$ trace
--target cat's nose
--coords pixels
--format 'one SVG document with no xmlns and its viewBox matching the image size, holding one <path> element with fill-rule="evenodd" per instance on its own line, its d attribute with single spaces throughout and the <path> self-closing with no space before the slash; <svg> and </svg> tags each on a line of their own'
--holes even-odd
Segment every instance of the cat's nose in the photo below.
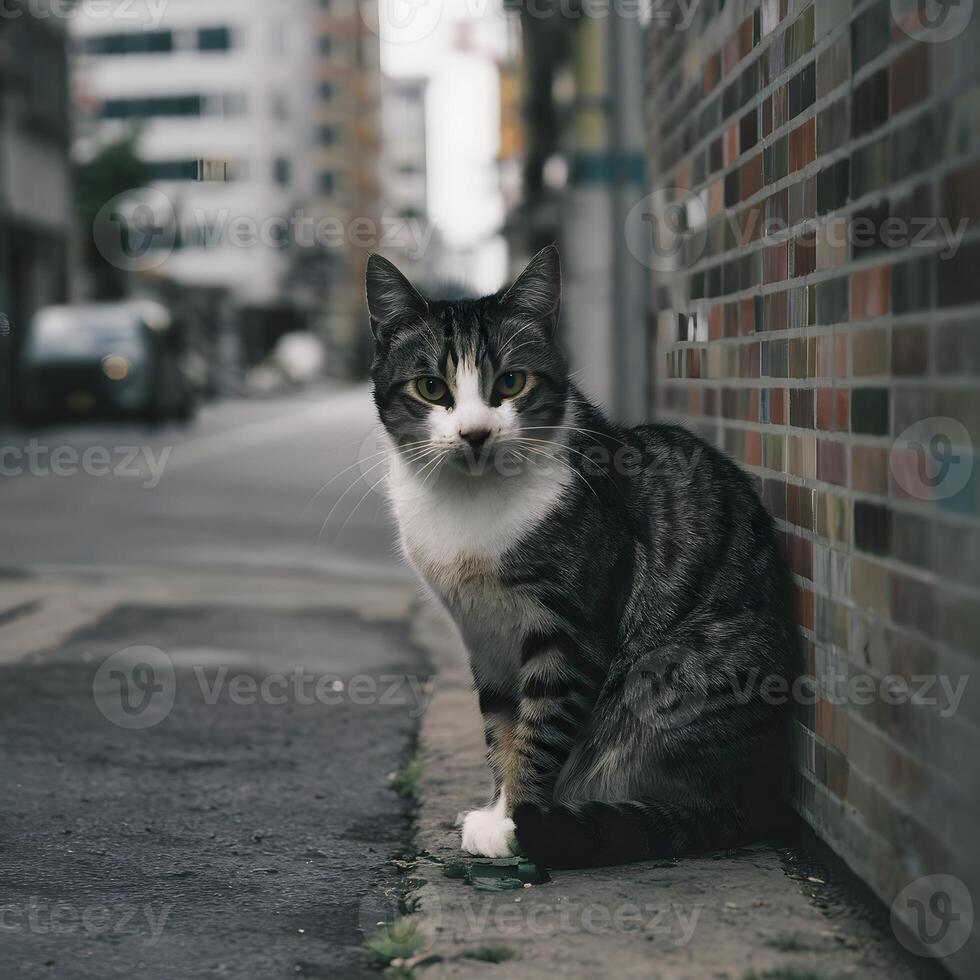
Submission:
<svg viewBox="0 0 980 980">
<path fill-rule="evenodd" d="M 476 451 L 480 450 L 490 435 L 490 430 L 483 428 L 478 428 L 460 433 L 460 437 L 467 442 L 472 449 Z"/>
</svg>

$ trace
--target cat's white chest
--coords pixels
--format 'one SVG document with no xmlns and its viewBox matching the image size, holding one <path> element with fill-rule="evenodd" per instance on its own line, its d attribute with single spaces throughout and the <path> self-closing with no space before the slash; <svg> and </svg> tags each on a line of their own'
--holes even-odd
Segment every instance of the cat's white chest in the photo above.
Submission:
<svg viewBox="0 0 980 980">
<path fill-rule="evenodd" d="M 520 547 L 534 530 L 557 506 L 567 486 L 568 476 L 564 473 L 532 473 L 511 477 L 484 478 L 446 472 L 434 481 L 420 480 L 393 451 L 390 459 L 389 492 L 406 555 L 423 570 L 437 566 L 460 570 L 467 575 L 492 571 L 509 550 Z"/>
<path fill-rule="evenodd" d="M 393 459 L 389 492 L 398 523 L 403 550 L 407 557 L 452 613 L 474 662 L 506 668 L 528 632 L 541 627 L 545 612 L 521 591 L 502 585 L 501 578 L 509 552 L 523 547 L 535 529 L 557 505 L 567 484 L 552 475 L 547 482 L 523 477 L 487 483 L 467 477 L 448 479 L 432 488 L 421 487 L 399 461 Z"/>
</svg>

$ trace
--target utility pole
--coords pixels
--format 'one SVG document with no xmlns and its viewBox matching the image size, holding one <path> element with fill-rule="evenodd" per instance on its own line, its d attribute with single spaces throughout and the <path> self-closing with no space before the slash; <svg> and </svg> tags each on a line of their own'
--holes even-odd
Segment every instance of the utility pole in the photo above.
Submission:
<svg viewBox="0 0 980 980">
<path fill-rule="evenodd" d="M 13 322 L 12 309 L 13 285 L 9 280 L 11 269 L 10 252 L 10 210 L 8 205 L 7 170 L 8 139 L 7 132 L 7 101 L 14 86 L 11 66 L 10 43 L 11 21 L 6 18 L 0 18 L 0 423 L 11 419 L 13 411 L 12 397 L 15 367 L 15 349 L 13 332 L 17 327 Z"/>
<path fill-rule="evenodd" d="M 613 360 L 616 382 L 613 403 L 617 417 L 636 424 L 647 417 L 649 406 L 648 388 L 650 373 L 647 319 L 649 307 L 649 279 L 646 266 L 627 246 L 626 236 L 628 215 L 646 192 L 644 129 L 643 123 L 644 75 L 643 47 L 645 36 L 636 16 L 614 11 L 608 19 L 609 73 L 612 236 L 611 246 Z"/>
</svg>

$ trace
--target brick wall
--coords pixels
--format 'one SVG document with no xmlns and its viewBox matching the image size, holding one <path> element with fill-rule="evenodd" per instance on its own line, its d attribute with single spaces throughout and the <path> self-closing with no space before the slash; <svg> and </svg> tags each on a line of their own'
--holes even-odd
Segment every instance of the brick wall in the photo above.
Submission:
<svg viewBox="0 0 980 980">
<path fill-rule="evenodd" d="M 973 466 L 972 443 L 980 434 L 980 17 L 967 0 L 930 28 L 916 22 L 917 1 L 702 0 L 687 30 L 679 22 L 688 4 L 674 4 L 675 23 L 664 23 L 657 3 L 648 38 L 646 92 L 650 193 L 642 220 L 653 241 L 652 408 L 659 417 L 678 417 L 716 442 L 748 469 L 783 534 L 796 581 L 807 668 L 817 696 L 799 698 L 793 795 L 797 809 L 879 895 L 915 927 L 918 901 L 944 893 L 963 917 L 927 949 L 955 974 L 977 976 L 979 926 L 959 953 L 949 952 L 963 937 L 967 891 L 980 906 L 980 680 L 971 679 L 980 646 L 980 475 Z M 959 703 L 935 682 L 912 680 L 920 675 L 965 688 Z M 927 942 L 942 926 L 922 920 Z M 930 0 L 926 14 L 943 12 Z"/>
</svg>

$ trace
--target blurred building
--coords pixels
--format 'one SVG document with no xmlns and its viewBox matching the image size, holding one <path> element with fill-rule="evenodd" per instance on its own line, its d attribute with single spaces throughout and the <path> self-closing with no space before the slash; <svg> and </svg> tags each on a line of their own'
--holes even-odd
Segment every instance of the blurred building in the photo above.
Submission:
<svg viewBox="0 0 980 980">
<path fill-rule="evenodd" d="M 403 272 L 415 281 L 426 282 L 431 276 L 431 259 L 426 246 L 431 240 L 428 210 L 426 96 L 428 83 L 426 78 L 384 76 L 382 83 L 382 196 L 384 204 L 381 216 L 387 232 L 381 251 L 396 262 Z"/>
<path fill-rule="evenodd" d="M 279 0 L 275 5 L 256 0 L 169 0 L 154 23 L 99 17 L 82 6 L 74 22 L 77 52 L 73 75 L 79 121 L 75 152 L 83 160 L 106 145 L 135 133 L 137 155 L 149 165 L 152 187 L 165 195 L 164 209 L 174 211 L 177 235 L 165 236 L 164 248 L 173 252 L 148 275 L 137 276 L 139 290 L 165 281 L 169 300 L 212 311 L 212 319 L 224 324 L 214 348 L 224 360 L 255 363 L 286 330 L 310 328 L 326 338 L 335 372 L 350 375 L 364 359 L 356 349 L 362 289 L 351 286 L 359 264 L 358 230 L 369 247 L 375 240 L 374 228 L 352 230 L 352 222 L 363 214 L 373 219 L 376 188 L 377 35 L 366 31 L 355 0 Z"/>
<path fill-rule="evenodd" d="M 69 126 L 65 23 L 61 18 L 36 16 L 36 6 L 7 2 L 5 14 L 17 12 L 18 16 L 0 16 L 0 419 L 8 417 L 12 409 L 20 344 L 28 320 L 39 307 L 65 300 L 68 279 L 72 204 L 67 132 Z"/>
<path fill-rule="evenodd" d="M 376 5 L 363 4 L 358 0 L 313 0 L 317 10 L 315 21 L 316 78 L 315 139 L 315 180 L 317 216 L 331 229 L 326 250 L 324 272 L 326 299 L 321 329 L 327 345 L 328 371 L 341 377 L 361 376 L 366 372 L 370 358 L 370 342 L 364 296 L 364 274 L 368 253 L 380 249 L 383 235 L 379 214 L 381 77 L 379 29 L 376 20 Z"/>
</svg>

